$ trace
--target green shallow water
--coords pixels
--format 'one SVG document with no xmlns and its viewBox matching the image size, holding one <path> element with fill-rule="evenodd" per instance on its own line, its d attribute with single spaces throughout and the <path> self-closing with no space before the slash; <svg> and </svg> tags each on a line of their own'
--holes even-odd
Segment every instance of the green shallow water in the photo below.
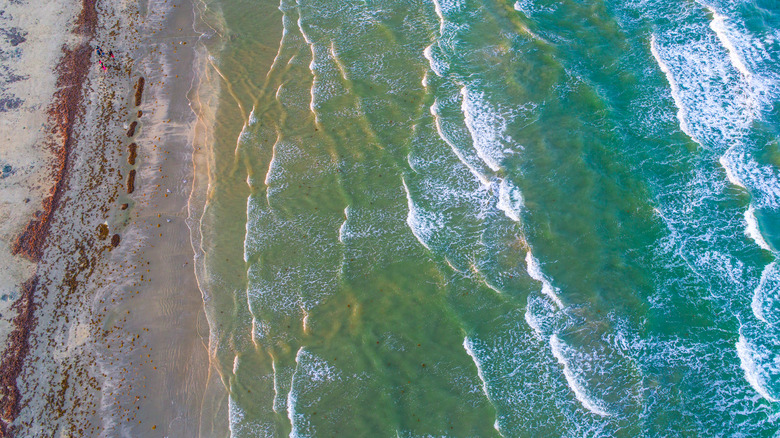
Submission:
<svg viewBox="0 0 780 438">
<path fill-rule="evenodd" d="M 777 110 L 780 13 L 774 2 L 708 4 L 651 2 L 503 1 L 213 1 L 206 6 L 220 18 L 224 33 L 212 54 L 222 79 L 214 133 L 212 185 L 202 224 L 207 270 L 202 282 L 212 320 L 212 342 L 230 397 L 231 432 L 235 436 L 772 436 L 776 433 L 780 378 L 777 313 L 780 278 L 775 259 L 780 184 L 777 177 Z"/>
</svg>

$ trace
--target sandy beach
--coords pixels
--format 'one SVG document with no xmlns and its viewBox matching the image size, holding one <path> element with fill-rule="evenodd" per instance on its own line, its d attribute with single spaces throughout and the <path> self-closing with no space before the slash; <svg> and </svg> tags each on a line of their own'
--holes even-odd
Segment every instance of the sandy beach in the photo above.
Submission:
<svg viewBox="0 0 780 438">
<path fill-rule="evenodd" d="M 191 1 L 105 2 L 59 1 L 41 9 L 31 2 L 7 5 L 0 18 L 6 37 L 3 48 L 14 47 L 17 54 L 4 60 L 10 67 L 3 89 L 0 132 L 6 140 L 0 155 L 0 218 L 0 278 L 2 282 L 0 341 L 4 343 L 1 436 L 226 436 L 226 393 L 218 375 L 210 367 L 208 348 L 209 329 L 194 271 L 194 253 L 188 224 L 194 181 L 204 181 L 193 173 L 197 117 L 188 99 L 196 97 L 204 60 L 195 53 L 201 34 L 195 31 L 195 8 Z"/>
</svg>

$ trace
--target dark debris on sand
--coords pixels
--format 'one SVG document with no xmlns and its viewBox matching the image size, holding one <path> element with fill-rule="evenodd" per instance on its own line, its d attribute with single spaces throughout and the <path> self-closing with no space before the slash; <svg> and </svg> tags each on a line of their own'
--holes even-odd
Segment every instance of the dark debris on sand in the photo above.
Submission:
<svg viewBox="0 0 780 438">
<path fill-rule="evenodd" d="M 23 256 L 35 262 L 40 261 L 49 231 L 52 214 L 60 205 L 66 186 L 70 166 L 69 155 L 74 144 L 73 129 L 82 115 L 83 88 L 88 74 L 92 49 L 91 44 L 97 23 L 96 0 L 82 0 L 82 9 L 76 21 L 76 33 L 84 37 L 80 45 L 73 48 L 63 47 L 63 55 L 56 70 L 58 75 L 53 102 L 48 109 L 49 120 L 53 128 L 50 146 L 55 154 L 53 169 L 54 180 L 50 194 L 43 202 L 41 213 L 31 220 L 12 246 L 12 254 Z M 39 282 L 36 276 L 23 284 L 21 297 L 14 306 L 17 313 L 8 346 L 3 354 L 0 376 L 0 438 L 14 436 L 13 423 L 19 412 L 20 393 L 17 384 L 29 347 L 29 336 L 35 322 L 35 293 Z M 23 41 L 17 38 L 18 44 Z"/>
</svg>

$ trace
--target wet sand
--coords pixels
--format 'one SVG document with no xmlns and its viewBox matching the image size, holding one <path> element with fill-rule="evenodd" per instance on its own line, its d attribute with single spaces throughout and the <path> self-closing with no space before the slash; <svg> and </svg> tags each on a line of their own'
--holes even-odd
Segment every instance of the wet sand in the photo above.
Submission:
<svg viewBox="0 0 780 438">
<path fill-rule="evenodd" d="M 28 223 L 2 229 L 8 251 L 15 250 L 20 260 L 1 273 L 27 283 L 15 316 L 18 328 L 12 335 L 17 352 L 6 350 L 4 372 L 11 370 L 4 383 L 15 387 L 5 396 L 3 436 L 227 436 L 226 392 L 209 362 L 208 343 L 209 329 L 194 272 L 194 256 L 188 221 L 193 180 L 193 144 L 197 119 L 187 97 L 194 94 L 202 64 L 197 62 L 195 51 L 200 35 L 193 30 L 193 4 L 183 1 L 101 2 L 86 0 L 82 3 L 62 2 L 62 11 L 75 10 L 80 18 L 65 19 L 79 33 L 68 40 L 59 78 L 81 86 L 62 87 L 48 108 L 49 117 L 38 116 L 50 141 L 60 141 L 39 158 L 43 171 L 41 195 L 33 201 L 46 208 Z M 94 44 L 114 52 L 115 59 L 103 58 L 107 72 L 98 67 Z M 2 200 L 15 199 L 2 186 Z M 139 77 L 145 78 L 142 92 L 138 87 Z M 39 145 L 42 138 L 27 140 Z"/>
</svg>

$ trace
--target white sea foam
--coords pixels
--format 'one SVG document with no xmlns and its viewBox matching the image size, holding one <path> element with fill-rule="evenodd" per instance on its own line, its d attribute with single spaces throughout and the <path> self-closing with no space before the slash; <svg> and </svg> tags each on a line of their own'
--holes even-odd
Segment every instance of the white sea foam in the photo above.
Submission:
<svg viewBox="0 0 780 438">
<path fill-rule="evenodd" d="M 256 108 L 254 104 L 248 118 L 248 125 L 251 126 L 255 125 L 256 124 L 258 120 L 255 114 L 255 113 Z"/>
<path fill-rule="evenodd" d="M 761 368 L 759 362 L 762 358 L 760 353 L 756 351 L 753 347 L 741 333 L 736 346 L 737 353 L 740 360 L 740 365 L 744 372 L 747 381 L 759 395 L 770 402 L 778 402 L 778 400 L 770 394 L 767 388 L 767 372 Z"/>
<path fill-rule="evenodd" d="M 276 365 L 276 359 L 273 357 L 271 357 L 271 362 L 273 374 L 273 380 L 274 398 L 272 404 L 272 408 L 274 412 L 279 413 L 282 409 L 282 401 L 280 397 L 279 385 L 278 376 Z"/>
<path fill-rule="evenodd" d="M 486 286 L 498 294 L 502 294 L 503 293 L 498 287 L 494 285 L 489 281 L 487 277 L 480 269 L 475 263 L 471 263 L 470 267 L 476 278 L 477 278 Z"/>
<path fill-rule="evenodd" d="M 345 217 L 343 222 L 339 229 L 338 238 L 338 239 L 340 243 L 344 243 L 344 235 L 347 224 L 347 222 L 349 219 L 349 211 L 350 207 L 349 205 L 345 208 L 344 213 L 344 217 Z"/>
<path fill-rule="evenodd" d="M 520 222 L 520 215 L 523 204 L 523 199 L 521 191 L 505 178 L 500 181 L 497 207 L 503 211 L 508 218 L 516 222 Z"/>
<path fill-rule="evenodd" d="M 457 267 L 450 259 L 449 257 L 445 256 L 444 259 L 448 266 L 455 271 L 459 273 L 464 274 L 466 271 Z"/>
<path fill-rule="evenodd" d="M 443 35 L 445 33 L 446 15 L 447 15 L 463 7 L 464 3 L 463 0 L 433 0 L 434 8 L 436 14 L 439 19 L 440 25 L 440 35 Z"/>
<path fill-rule="evenodd" d="M 493 404 L 491 397 L 488 390 L 488 386 L 485 378 L 481 360 L 480 360 L 475 352 L 472 340 L 467 337 L 464 337 L 463 347 L 474 363 L 477 369 L 477 375 L 481 382 L 483 392 L 488 401 Z M 494 427 L 502 437 L 503 435 L 500 429 L 497 417 L 494 423 Z"/>
<path fill-rule="evenodd" d="M 738 177 L 740 184 L 744 187 L 749 187 L 752 195 L 754 196 L 753 203 L 756 207 L 763 208 L 767 207 L 774 209 L 780 207 L 780 180 L 777 168 L 770 165 L 761 165 L 754 160 L 750 155 L 743 151 L 739 154 L 735 151 L 735 147 L 731 147 L 725 155 L 726 160 L 725 164 L 728 165 L 727 172 L 731 172 L 730 179 Z M 739 175 L 735 177 L 732 175 Z"/>
<path fill-rule="evenodd" d="M 295 360 L 296 366 L 291 378 L 290 389 L 287 398 L 287 415 L 291 425 L 291 431 L 289 437 L 292 438 L 296 438 L 300 436 L 296 419 L 297 413 L 296 415 L 297 394 L 295 391 L 295 380 L 299 370 L 301 356 L 304 351 L 304 347 L 300 347 L 297 352 Z"/>
<path fill-rule="evenodd" d="M 538 339 L 541 339 L 542 332 L 542 328 L 541 324 L 536 315 L 532 312 L 531 305 L 531 296 L 529 295 L 525 313 L 524 314 L 524 319 L 529 326 L 531 327 Z"/>
<path fill-rule="evenodd" d="M 345 81 L 349 81 L 349 76 L 345 66 L 337 54 L 334 41 L 331 41 L 330 50 L 330 56 L 339 71 L 341 78 Z"/>
<path fill-rule="evenodd" d="M 275 67 L 280 57 L 288 32 L 287 19 L 285 11 L 283 6 L 284 0 L 280 0 L 278 8 L 282 13 L 282 34 L 276 54 L 266 76 L 267 78 L 275 69 Z"/>
<path fill-rule="evenodd" d="M 439 137 L 449 146 L 460 162 L 466 166 L 478 182 L 485 187 L 489 187 L 490 183 L 488 177 L 482 174 L 471 164 L 469 159 L 459 150 L 451 139 L 445 133 L 442 127 L 441 121 L 441 117 L 439 113 L 439 105 L 438 100 L 435 100 L 433 104 L 430 108 L 430 111 L 434 119 L 434 123 Z"/>
<path fill-rule="evenodd" d="M 277 135 L 277 139 L 272 146 L 271 153 L 271 158 L 269 161 L 268 169 L 265 176 L 264 181 L 265 186 L 266 184 L 266 193 L 267 201 L 270 206 L 270 192 L 269 187 L 272 175 L 272 173 L 275 169 L 277 156 L 277 149 L 279 145 L 281 136 Z"/>
<path fill-rule="evenodd" d="M 729 157 L 729 153 L 728 152 L 719 158 L 719 162 L 724 169 L 726 173 L 728 179 L 732 184 L 746 189 L 745 185 L 737 176 L 733 165 Z"/>
<path fill-rule="evenodd" d="M 525 322 L 532 328 L 535 337 L 539 340 L 546 340 L 549 335 L 553 333 L 559 333 L 566 325 L 570 321 L 565 312 L 560 312 L 557 304 L 545 295 L 529 294 L 527 300 L 524 318 Z"/>
<path fill-rule="evenodd" d="M 308 323 L 309 316 L 309 312 L 302 306 L 301 307 L 301 311 L 303 315 L 302 322 L 302 330 L 304 334 L 308 334 L 309 330 Z"/>
<path fill-rule="evenodd" d="M 247 197 L 246 206 L 246 214 L 245 229 L 245 233 L 243 241 L 243 259 L 245 263 L 248 262 L 249 254 L 249 247 L 250 227 L 252 215 L 253 206 L 252 199 L 251 195 Z"/>
<path fill-rule="evenodd" d="M 498 171 L 505 156 L 502 143 L 507 122 L 485 99 L 484 93 L 470 90 L 466 87 L 461 88 L 462 104 L 461 108 L 464 115 L 465 123 L 472 138 L 473 147 L 480 158 L 492 171 Z"/>
<path fill-rule="evenodd" d="M 731 63 L 741 74 L 747 78 L 751 77 L 751 73 L 745 65 L 739 54 L 737 49 L 732 41 L 729 37 L 729 33 L 726 27 L 725 21 L 726 17 L 720 14 L 711 7 L 707 7 L 713 16 L 713 20 L 710 24 L 710 26 L 728 53 Z"/>
<path fill-rule="evenodd" d="M 248 308 L 252 317 L 251 325 L 250 330 L 250 338 L 255 347 L 259 348 L 258 340 L 258 336 L 261 332 L 259 331 L 261 330 L 254 313 L 252 309 L 251 302 L 249 298 L 249 294 L 248 291 L 245 295 L 246 297 Z"/>
<path fill-rule="evenodd" d="M 753 239 L 762 249 L 769 251 L 771 250 L 768 244 L 762 235 L 759 228 L 758 222 L 755 216 L 755 210 L 752 204 L 744 214 L 744 216 L 747 226 L 746 224 L 745 234 L 749 237 Z"/>
<path fill-rule="evenodd" d="M 513 5 L 513 9 L 519 12 L 521 12 L 527 15 L 529 15 L 530 9 L 530 1 L 528 0 L 517 0 Z"/>
<path fill-rule="evenodd" d="M 234 155 L 238 155 L 241 144 L 248 141 L 251 137 L 247 129 L 248 125 L 248 121 L 243 124 L 242 128 L 237 137 L 236 142 L 236 146 L 234 151 Z M 254 116 L 250 113 L 250 118 Z M 253 109 L 254 111 L 254 106 Z"/>
<path fill-rule="evenodd" d="M 436 0 L 433 0 L 434 8 L 436 14 L 439 20 L 440 26 L 440 35 L 444 33 L 445 20 L 444 17 L 440 1 Z"/>
<path fill-rule="evenodd" d="M 665 74 L 667 81 L 670 85 L 672 98 L 678 110 L 677 112 L 677 116 L 681 130 L 692 139 L 698 142 L 698 141 L 694 136 L 687 122 L 687 112 L 682 99 L 680 88 L 671 70 L 661 57 L 655 35 L 651 35 L 651 52 L 662 72 Z"/>
<path fill-rule="evenodd" d="M 312 83 L 310 89 L 310 102 L 309 106 L 310 110 L 314 116 L 316 124 L 319 124 L 319 118 L 315 108 L 315 88 L 317 84 L 318 75 L 315 68 L 316 64 L 317 56 L 315 45 L 312 40 L 304 30 L 303 31 L 302 17 L 298 17 L 297 24 L 300 32 L 304 40 L 310 48 L 311 56 L 311 60 L 308 67 L 312 76 Z"/>
<path fill-rule="evenodd" d="M 762 322 L 769 324 L 774 324 L 777 320 L 778 315 L 774 310 L 780 291 L 780 271 L 777 261 L 773 261 L 763 269 L 760 281 L 754 292 L 751 304 L 751 308 L 755 317 Z M 769 308 L 771 312 L 766 312 L 764 308 Z"/>
<path fill-rule="evenodd" d="M 574 392 L 576 398 L 587 410 L 603 417 L 611 415 L 603 406 L 601 402 L 592 398 L 587 392 L 583 384 L 579 382 L 563 352 L 566 347 L 564 343 L 559 339 L 557 335 L 553 334 L 550 338 L 550 344 L 552 352 L 559 364 L 563 366 L 563 372 L 569 388 Z"/>
<path fill-rule="evenodd" d="M 542 283 L 542 292 L 547 296 L 561 309 L 564 307 L 562 300 L 558 296 L 556 292 L 556 288 L 553 287 L 549 280 L 542 271 L 538 261 L 532 254 L 531 251 L 528 251 L 525 259 L 529 276 L 535 280 Z"/>
<path fill-rule="evenodd" d="M 431 70 L 439 77 L 443 77 L 449 69 L 449 64 L 446 60 L 442 59 L 438 56 L 434 56 L 433 51 L 433 45 L 430 45 L 425 48 L 423 52 L 424 56 L 429 62 Z"/>
<path fill-rule="evenodd" d="M 428 242 L 432 237 L 435 230 L 442 228 L 441 219 L 437 217 L 436 212 L 426 212 L 417 207 L 413 200 L 407 184 L 404 177 L 402 177 L 402 184 L 406 194 L 408 206 L 407 224 L 417 239 L 425 248 L 430 250 Z"/>
<path fill-rule="evenodd" d="M 230 436 L 231 438 L 235 437 L 237 426 L 245 417 L 245 413 L 237 404 L 232 396 L 233 395 L 228 394 L 228 418 L 229 420 L 228 425 Z"/>
<path fill-rule="evenodd" d="M 307 381 L 310 383 L 316 383 L 331 382 L 341 380 L 341 376 L 337 369 L 321 358 L 309 352 L 304 350 L 300 357 L 300 370 L 301 376 L 305 376 Z"/>
<path fill-rule="evenodd" d="M 755 288 L 751 303 L 751 309 L 756 319 L 768 324 L 763 308 L 763 290 L 762 285 L 764 281 L 762 273 L 762 279 L 759 286 Z"/>
<path fill-rule="evenodd" d="M 744 46 L 751 46 L 748 37 L 737 35 L 730 25 L 726 25 L 725 18 L 714 12 L 714 20 L 709 27 L 696 23 L 683 23 L 670 30 L 651 36 L 651 51 L 670 84 L 682 129 L 695 141 L 703 146 L 716 152 L 743 141 L 745 134 L 752 129 L 754 121 L 760 117 L 767 86 L 764 79 L 752 74 L 746 65 L 751 61 L 746 60 Z M 761 56 L 760 50 L 756 49 L 752 56 Z"/>
<path fill-rule="evenodd" d="M 714 8 L 707 6 L 713 17 L 710 27 L 715 33 L 722 46 L 727 50 L 730 63 L 742 76 L 745 82 L 749 85 L 751 98 L 756 105 L 771 104 L 778 87 L 778 76 L 774 65 L 776 61 L 768 52 L 766 44 L 777 45 L 777 38 L 766 37 L 763 41 L 740 28 L 740 23 L 717 12 Z"/>
</svg>

